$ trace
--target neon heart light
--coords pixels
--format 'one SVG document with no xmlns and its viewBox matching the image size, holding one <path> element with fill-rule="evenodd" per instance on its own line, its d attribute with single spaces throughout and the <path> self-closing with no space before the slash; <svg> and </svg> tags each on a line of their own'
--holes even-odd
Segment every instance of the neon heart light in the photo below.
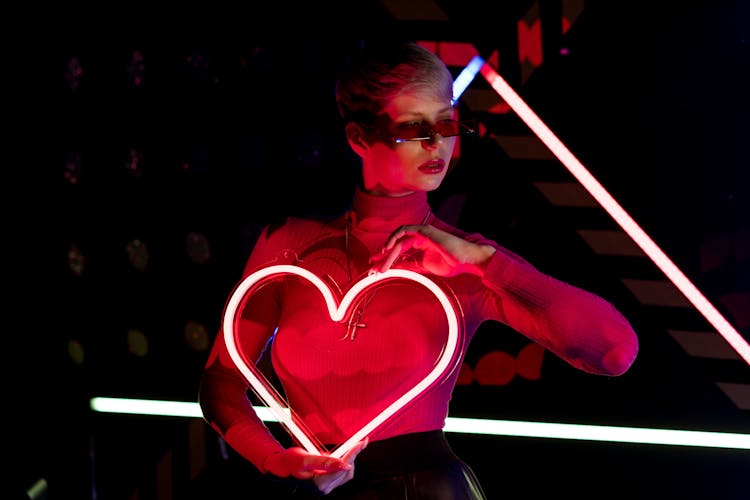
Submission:
<svg viewBox="0 0 750 500">
<path fill-rule="evenodd" d="M 223 318 L 223 331 L 225 344 L 234 363 L 258 396 L 298 443 L 310 453 L 325 454 L 340 458 L 367 436 L 421 394 L 443 375 L 450 372 L 459 344 L 459 329 L 458 316 L 449 297 L 435 282 L 416 272 L 404 269 L 390 269 L 382 273 L 372 273 L 356 283 L 345 294 L 338 305 L 331 288 L 317 276 L 308 270 L 292 265 L 274 265 L 259 270 L 247 276 L 238 284 L 227 303 Z M 253 291 L 255 285 L 264 280 L 288 274 L 296 275 L 308 281 L 319 290 L 326 303 L 329 315 L 333 321 L 342 321 L 347 315 L 352 304 L 359 294 L 378 283 L 398 278 L 415 282 L 430 290 L 443 307 L 448 325 L 448 333 L 445 345 L 434 367 L 425 377 L 404 393 L 344 442 L 329 453 L 317 441 L 315 437 L 292 418 L 291 409 L 284 404 L 264 375 L 254 365 L 248 366 L 236 347 L 234 327 L 238 310 L 249 292 Z"/>
</svg>

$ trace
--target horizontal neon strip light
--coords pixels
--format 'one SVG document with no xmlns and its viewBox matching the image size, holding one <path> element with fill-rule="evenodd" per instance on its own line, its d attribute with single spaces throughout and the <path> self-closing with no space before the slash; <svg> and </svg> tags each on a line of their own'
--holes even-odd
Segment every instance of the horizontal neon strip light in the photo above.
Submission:
<svg viewBox="0 0 750 500">
<path fill-rule="evenodd" d="M 444 430 L 452 432 L 476 434 L 583 440 L 651 444 L 674 445 L 743 449 L 750 449 L 750 434 L 641 428 L 571 424 L 459 418 L 449 418 Z"/>
<path fill-rule="evenodd" d="M 550 130 L 518 95 L 489 64 L 483 63 L 480 72 L 493 88 L 576 178 L 633 240 L 651 259 L 698 310 L 716 329 L 750 366 L 750 345 L 742 336 L 720 313 L 652 240 L 555 135 Z"/>
<path fill-rule="evenodd" d="M 693 446 L 717 448 L 746 449 L 750 450 L 750 434 L 660 429 L 552 423 L 448 417 L 444 430 L 448 432 L 489 435 L 565 439 L 650 444 Z M 96 397 L 91 399 L 90 408 L 96 412 L 203 418 L 199 403 L 117 398 Z M 261 419 L 268 422 L 278 422 L 269 408 L 255 406 L 255 410 Z"/>
</svg>

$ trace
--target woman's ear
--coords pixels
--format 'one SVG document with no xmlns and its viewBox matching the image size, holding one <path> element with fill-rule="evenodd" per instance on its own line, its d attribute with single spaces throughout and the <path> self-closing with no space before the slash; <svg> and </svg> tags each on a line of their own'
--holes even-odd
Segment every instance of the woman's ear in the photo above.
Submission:
<svg viewBox="0 0 750 500">
<path fill-rule="evenodd" d="M 368 146 L 365 136 L 366 132 L 360 124 L 353 122 L 348 122 L 345 126 L 345 133 L 348 143 L 355 153 L 361 156 L 363 155 Z"/>
</svg>

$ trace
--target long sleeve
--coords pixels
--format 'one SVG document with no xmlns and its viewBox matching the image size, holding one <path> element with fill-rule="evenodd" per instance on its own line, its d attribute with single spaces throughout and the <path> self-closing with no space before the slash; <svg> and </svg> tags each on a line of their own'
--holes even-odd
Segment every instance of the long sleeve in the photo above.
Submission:
<svg viewBox="0 0 750 500">
<path fill-rule="evenodd" d="M 504 248 L 496 246 L 497 251 L 491 258 L 485 271 L 483 283 L 494 295 L 497 318 L 519 332 L 548 349 L 575 367 L 591 373 L 605 375 L 619 375 L 625 372 L 634 361 L 638 351 L 638 339 L 629 322 L 611 303 L 599 296 L 559 280 L 541 272 L 523 259 Z"/>
<path fill-rule="evenodd" d="M 255 412 L 248 396 L 248 383 L 238 370 L 230 356 L 223 340 L 224 332 L 220 330 L 200 382 L 199 401 L 205 419 L 225 440 L 233 449 L 252 463 L 262 472 L 266 472 L 263 465 L 270 454 L 283 451 L 283 447 L 274 437 Z M 267 327 L 258 318 L 262 317 L 256 313 L 254 321 L 240 320 L 240 334 L 242 338 L 242 351 L 253 353 L 257 358 L 267 337 Z"/>
<path fill-rule="evenodd" d="M 225 353 L 212 353 L 211 359 L 202 377 L 199 394 L 199 402 L 205 419 L 234 450 L 258 468 L 261 472 L 265 473 L 264 463 L 269 455 L 283 451 L 283 447 L 255 413 L 246 392 L 248 384 L 230 372 L 234 368 L 225 366 L 225 361 L 219 359 L 229 356 Z"/>
<path fill-rule="evenodd" d="M 284 448 L 256 414 L 248 397 L 249 383 L 235 365 L 228 351 L 222 330 L 217 335 L 202 376 L 199 391 L 199 402 L 205 419 L 225 440 L 233 449 L 264 473 L 266 459 L 272 454 L 282 452 Z M 270 340 L 279 326 L 280 316 L 284 305 L 279 293 L 284 284 L 272 280 L 252 292 L 242 307 L 234 338 L 238 350 L 246 359 L 246 365 L 258 362 L 262 353 L 270 358 Z M 331 231 L 320 221 L 304 221 L 288 219 L 285 225 L 273 229 L 269 226 L 262 231 L 245 265 L 243 277 L 267 266 L 297 262 L 301 252 L 312 242 L 325 237 Z"/>
<path fill-rule="evenodd" d="M 257 415 L 248 396 L 249 383 L 235 365 L 227 349 L 222 328 L 218 333 L 201 379 L 199 391 L 199 402 L 205 419 L 225 440 L 235 451 L 252 463 L 262 472 L 266 472 L 264 464 L 269 455 L 285 450 Z M 236 325 L 235 341 L 240 352 L 246 357 L 248 365 L 259 358 L 278 323 L 279 305 L 274 286 L 266 286 L 259 292 L 253 294 L 240 312 L 240 318 Z M 249 274 L 253 261 L 264 258 L 264 243 L 267 238 L 264 231 L 246 266 L 245 275 Z"/>
</svg>

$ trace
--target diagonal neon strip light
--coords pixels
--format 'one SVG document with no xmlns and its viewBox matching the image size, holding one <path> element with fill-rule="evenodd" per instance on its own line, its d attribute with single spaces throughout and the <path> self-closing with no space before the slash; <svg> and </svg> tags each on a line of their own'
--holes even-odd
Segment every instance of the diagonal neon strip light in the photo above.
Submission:
<svg viewBox="0 0 750 500">
<path fill-rule="evenodd" d="M 750 434 L 662 429 L 535 422 L 448 417 L 444 428 L 446 432 L 502 436 L 509 436 L 632 443 L 706 447 L 750 450 Z M 149 415 L 175 417 L 204 418 L 199 403 L 135 399 L 96 397 L 90 400 L 90 406 L 93 411 L 107 413 Z M 262 420 L 268 422 L 278 422 L 277 418 L 269 408 L 262 406 L 254 406 L 255 411 Z"/>
<path fill-rule="evenodd" d="M 750 345 L 741 335 L 706 298 L 619 204 L 588 171 L 495 70 L 478 55 L 468 65 L 473 66 L 478 60 L 482 61 L 480 72 L 492 87 L 562 163 L 632 239 L 651 259 L 698 310 L 716 329 L 750 366 Z"/>
<path fill-rule="evenodd" d="M 480 56 L 475 56 L 467 65 L 456 78 L 453 85 L 453 96 L 452 104 L 455 105 L 455 104 L 466 89 L 474 79 L 484 63 L 484 61 Z"/>
</svg>

